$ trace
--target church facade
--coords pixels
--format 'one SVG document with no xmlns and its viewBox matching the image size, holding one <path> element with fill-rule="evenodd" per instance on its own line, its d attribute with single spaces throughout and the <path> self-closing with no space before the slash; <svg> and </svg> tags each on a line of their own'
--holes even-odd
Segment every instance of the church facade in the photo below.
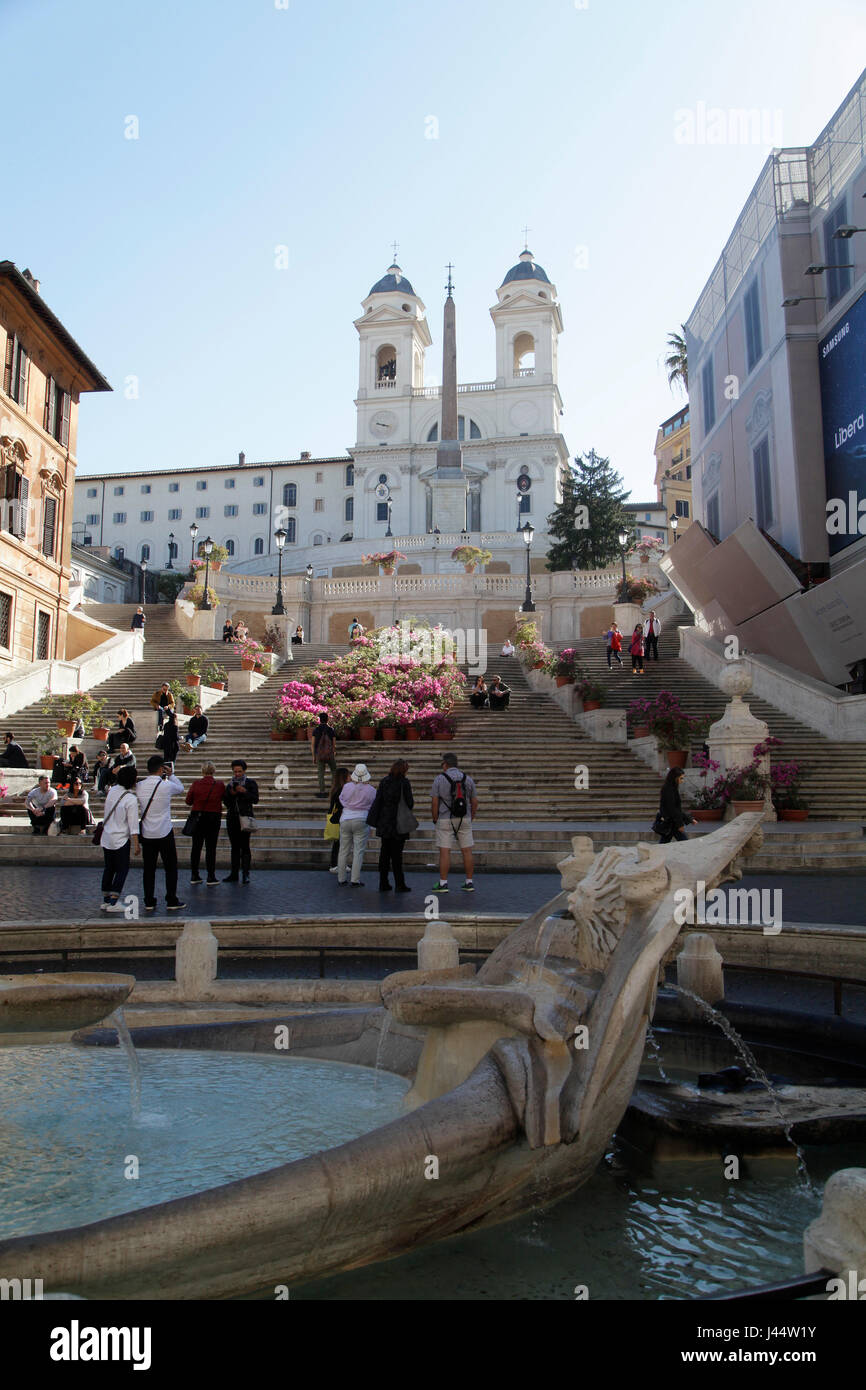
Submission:
<svg viewBox="0 0 866 1390">
<path fill-rule="evenodd" d="M 184 567 L 193 548 L 192 526 L 200 542 L 207 534 L 230 552 L 227 567 L 246 573 L 271 574 L 276 568 L 275 528 L 285 528 L 284 572 L 299 572 L 312 560 L 317 574 L 358 574 L 362 553 L 400 547 L 400 539 L 468 532 L 470 542 L 493 550 L 495 568 L 518 570 L 523 564 L 523 544 L 515 532 L 528 520 L 537 531 L 533 552 L 537 562 L 547 549 L 546 520 L 561 496 L 561 476 L 569 458 L 559 426 L 562 407 L 557 378 L 557 346 L 563 323 L 555 286 L 526 249 L 499 285 L 491 312 L 495 341 L 495 377 L 486 381 L 458 384 L 453 343 L 450 362 L 446 330 L 442 386 L 425 386 L 425 362 L 433 341 L 423 301 L 396 263 L 373 285 L 354 324 L 359 340 L 356 442 L 347 455 L 253 462 L 240 454 L 237 463 L 129 474 L 80 476 L 75 485 L 74 538 L 155 568 Z M 442 567 L 439 552 L 415 545 L 410 559 L 422 570 Z M 460 471 L 446 483 L 442 454 L 450 446 Z M 450 289 L 445 313 L 455 319 Z"/>
</svg>

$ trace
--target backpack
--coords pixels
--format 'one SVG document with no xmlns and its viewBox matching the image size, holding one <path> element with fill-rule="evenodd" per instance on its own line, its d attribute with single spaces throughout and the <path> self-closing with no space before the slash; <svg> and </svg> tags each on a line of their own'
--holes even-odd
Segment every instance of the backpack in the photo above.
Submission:
<svg viewBox="0 0 866 1390">
<path fill-rule="evenodd" d="M 452 791 L 452 799 L 449 810 L 450 819 L 462 820 L 467 814 L 467 803 L 465 791 L 465 774 L 461 773 L 459 782 L 454 782 L 449 776 L 447 780 L 451 783 Z"/>
<path fill-rule="evenodd" d="M 335 746 L 334 741 L 330 733 L 325 732 L 320 737 L 317 743 L 316 750 L 316 761 L 328 761 L 333 758 Z"/>
</svg>

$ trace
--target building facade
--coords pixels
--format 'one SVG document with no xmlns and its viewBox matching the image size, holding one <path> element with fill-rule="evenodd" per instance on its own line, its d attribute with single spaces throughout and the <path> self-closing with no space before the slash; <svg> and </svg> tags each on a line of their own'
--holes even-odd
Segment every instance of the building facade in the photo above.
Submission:
<svg viewBox="0 0 866 1390">
<path fill-rule="evenodd" d="M 107 382 L 41 298 L 38 281 L 28 271 L 20 272 L 11 261 L 0 261 L 0 359 L 3 363 L 0 406 L 0 677 L 28 663 L 65 658 L 66 650 L 73 503 L 79 399 L 82 392 L 111 390 Z"/>
<path fill-rule="evenodd" d="M 685 407 L 661 423 L 657 433 L 654 450 L 656 462 L 655 486 L 659 505 L 663 512 L 666 528 L 671 517 L 677 517 L 676 535 L 681 536 L 691 524 L 693 517 L 691 446 L 689 407 Z M 670 543 L 674 540 L 669 528 L 664 538 Z"/>
<path fill-rule="evenodd" d="M 425 385 L 426 352 L 433 342 L 423 302 L 395 263 L 371 289 L 354 324 L 359 340 L 356 443 L 347 455 L 260 462 L 239 455 L 237 463 L 200 468 L 80 477 L 75 492 L 75 538 L 158 568 L 187 566 L 194 542 L 189 529 L 197 526 L 196 544 L 207 535 L 230 551 L 227 567 L 249 573 L 271 574 L 277 566 L 274 532 L 281 525 L 287 532 L 283 562 L 287 572 L 300 572 L 311 559 L 319 574 L 359 573 L 362 553 L 399 546 L 400 537 L 432 536 L 442 387 Z M 505 276 L 490 312 L 494 327 L 495 377 L 458 386 L 458 428 L 467 488 L 466 529 L 475 544 L 484 536 L 502 564 L 524 563 L 516 525 L 530 521 L 537 531 L 536 557 L 546 551 L 546 520 L 561 496 L 560 478 L 569 456 L 559 425 L 562 407 L 557 378 L 557 342 L 563 323 L 555 286 L 527 250 Z M 432 545 L 411 557 L 423 570 L 442 564 Z"/>
</svg>

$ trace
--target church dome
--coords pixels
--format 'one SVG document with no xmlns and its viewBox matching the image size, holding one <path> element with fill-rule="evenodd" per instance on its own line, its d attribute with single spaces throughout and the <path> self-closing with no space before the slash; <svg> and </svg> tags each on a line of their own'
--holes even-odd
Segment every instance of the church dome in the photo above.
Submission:
<svg viewBox="0 0 866 1390">
<path fill-rule="evenodd" d="M 379 293 L 398 292 L 414 296 L 414 290 L 410 282 L 402 273 L 401 269 L 395 262 L 388 269 L 387 273 L 373 285 L 369 293 L 372 294 Z"/>
<path fill-rule="evenodd" d="M 535 263 L 531 252 L 527 249 L 521 253 L 518 263 L 508 271 L 500 287 L 511 282 L 523 280 L 535 280 L 547 283 L 551 283 L 545 271 Z"/>
</svg>

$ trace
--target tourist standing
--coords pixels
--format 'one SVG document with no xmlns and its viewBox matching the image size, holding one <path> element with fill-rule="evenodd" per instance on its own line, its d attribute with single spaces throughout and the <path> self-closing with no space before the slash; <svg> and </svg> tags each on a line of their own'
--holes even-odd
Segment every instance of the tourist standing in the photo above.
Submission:
<svg viewBox="0 0 866 1390">
<path fill-rule="evenodd" d="M 124 767 L 118 772 L 116 782 L 107 793 L 103 813 L 103 828 L 100 843 L 104 864 L 102 879 L 103 911 L 125 911 L 119 901 L 128 873 L 130 862 L 130 850 L 137 855 L 139 851 L 139 805 L 134 791 L 138 771 L 133 767 Z"/>
<path fill-rule="evenodd" d="M 41 775 L 36 786 L 28 794 L 25 800 L 25 804 L 30 820 L 34 835 L 47 835 L 48 828 L 55 818 L 58 798 L 57 792 L 51 785 L 47 775 Z"/>
<path fill-rule="evenodd" d="M 216 853 L 221 824 L 223 800 L 226 786 L 223 781 L 215 779 L 215 765 L 209 762 L 202 767 L 202 778 L 194 780 L 186 794 L 186 801 L 196 819 L 192 834 L 190 857 L 191 884 L 201 884 L 199 869 L 201 850 L 204 845 L 207 877 L 206 886 L 216 886 L 219 881 L 216 876 Z"/>
<path fill-rule="evenodd" d="M 367 824 L 377 830 L 381 843 L 378 866 L 380 892 L 391 891 L 389 872 L 393 868 L 396 892 L 411 892 L 405 881 L 403 866 L 403 850 L 410 831 L 400 827 L 405 815 L 404 806 L 410 813 L 414 805 L 412 789 L 407 775 L 409 763 L 399 758 L 392 765 L 387 775 L 380 783 L 367 816 Z M 409 823 L 418 824 L 412 815 Z"/>
<path fill-rule="evenodd" d="M 108 752 L 115 752 L 119 747 L 121 743 L 127 743 L 130 747 L 135 743 L 137 736 L 134 723 L 126 708 L 122 707 L 117 711 L 118 721 L 117 728 L 109 732 L 108 743 Z"/>
<path fill-rule="evenodd" d="M 351 875 L 351 886 L 363 886 L 360 878 L 365 850 L 370 833 L 366 818 L 376 794 L 371 784 L 371 776 L 365 764 L 359 763 L 355 767 L 340 794 L 340 801 L 343 808 L 340 821 L 340 846 L 338 860 L 338 885 L 344 886 L 350 856 L 352 860 Z"/>
<path fill-rule="evenodd" d="M 223 882 L 237 882 L 240 871 L 244 885 L 250 882 L 251 857 L 250 838 L 252 830 L 253 807 L 258 803 L 259 795 L 257 783 L 246 775 L 247 763 L 242 759 L 236 759 L 231 763 L 232 779 L 225 789 L 223 800 L 227 809 L 226 827 L 231 847 L 231 872 Z"/>
<path fill-rule="evenodd" d="M 144 629 L 146 622 L 146 616 L 142 607 L 139 606 L 132 618 L 130 626 L 132 631 L 141 631 L 144 639 Z"/>
<path fill-rule="evenodd" d="M 160 688 L 154 692 L 151 698 L 151 706 L 156 710 L 158 732 L 162 729 L 163 723 L 169 710 L 173 710 L 175 706 L 175 701 L 168 682 L 164 682 Z"/>
<path fill-rule="evenodd" d="M 511 690 L 502 680 L 499 675 L 493 675 L 491 680 L 488 692 L 489 703 L 491 711 L 506 709 L 509 705 Z"/>
<path fill-rule="evenodd" d="M 89 796 L 79 776 L 73 776 L 69 787 L 60 800 L 60 829 L 62 834 L 68 830 L 77 829 L 80 835 L 86 835 L 88 827 L 94 823 L 89 807 Z"/>
<path fill-rule="evenodd" d="M 432 789 L 431 813 L 434 826 L 435 842 L 439 852 L 439 879 L 432 892 L 444 893 L 449 891 L 448 883 L 451 849 L 457 846 L 461 851 L 466 878 L 462 889 L 474 892 L 472 847 L 474 842 L 471 824 L 477 815 L 477 790 L 473 779 L 459 769 L 457 756 L 450 752 L 442 757 L 440 773 L 435 778 Z"/>
<path fill-rule="evenodd" d="M 318 789 L 316 796 L 322 798 L 327 796 L 324 781 L 325 768 L 328 768 L 333 778 L 336 772 L 336 733 L 328 723 L 328 712 L 320 712 L 319 723 L 313 729 L 310 738 L 312 757 L 318 773 Z"/>
<path fill-rule="evenodd" d="M 0 764 L 11 767 L 21 767 L 25 768 L 29 767 L 23 748 L 15 740 L 14 734 L 9 730 L 4 735 L 4 749 L 0 757 Z"/>
<path fill-rule="evenodd" d="M 482 675 L 478 675 L 475 684 L 470 693 L 469 698 L 471 704 L 475 709 L 480 709 L 486 706 L 488 701 L 488 691 L 486 683 Z"/>
<path fill-rule="evenodd" d="M 680 784 L 685 775 L 683 768 L 675 767 L 669 770 L 662 785 L 657 819 L 653 828 L 658 835 L 662 844 L 667 844 L 673 839 L 683 841 L 687 839 L 684 829 L 684 825 L 694 823 L 694 818 L 684 811 L 681 800 Z"/>
<path fill-rule="evenodd" d="M 157 862 L 161 857 L 165 875 L 166 905 L 168 910 L 175 911 L 186 905 L 177 898 L 178 864 L 176 845 L 172 828 L 171 798 L 184 792 L 184 786 L 166 763 L 162 755 L 158 753 L 148 758 L 147 775 L 135 784 L 140 813 L 140 838 L 143 862 L 143 886 L 146 912 L 154 912 L 156 907 L 156 895 L 155 891 Z"/>
<path fill-rule="evenodd" d="M 659 659 L 658 650 L 658 640 L 661 630 L 661 624 L 657 617 L 653 609 L 642 627 L 645 641 L 645 653 L 647 660 L 653 655 L 657 663 Z"/>
<path fill-rule="evenodd" d="M 639 622 L 634 628 L 630 643 L 630 651 L 632 663 L 632 674 L 644 674 L 644 667 L 643 662 L 644 650 L 643 627 Z"/>
<path fill-rule="evenodd" d="M 351 775 L 348 767 L 338 767 L 334 776 L 330 793 L 326 821 L 337 827 L 337 835 L 330 839 L 331 849 L 330 873 L 336 873 L 337 869 L 340 844 L 339 825 L 343 808 L 339 798 L 342 790 Z"/>
<path fill-rule="evenodd" d="M 172 764 L 176 761 L 179 749 L 179 729 L 176 711 L 172 709 L 167 712 L 162 730 L 162 753 L 164 762 Z"/>
<path fill-rule="evenodd" d="M 608 669 L 612 669 L 612 660 L 616 659 L 621 669 L 622 665 L 622 633 L 615 621 L 607 631 L 605 635 L 607 647 L 607 659 Z"/>
</svg>

